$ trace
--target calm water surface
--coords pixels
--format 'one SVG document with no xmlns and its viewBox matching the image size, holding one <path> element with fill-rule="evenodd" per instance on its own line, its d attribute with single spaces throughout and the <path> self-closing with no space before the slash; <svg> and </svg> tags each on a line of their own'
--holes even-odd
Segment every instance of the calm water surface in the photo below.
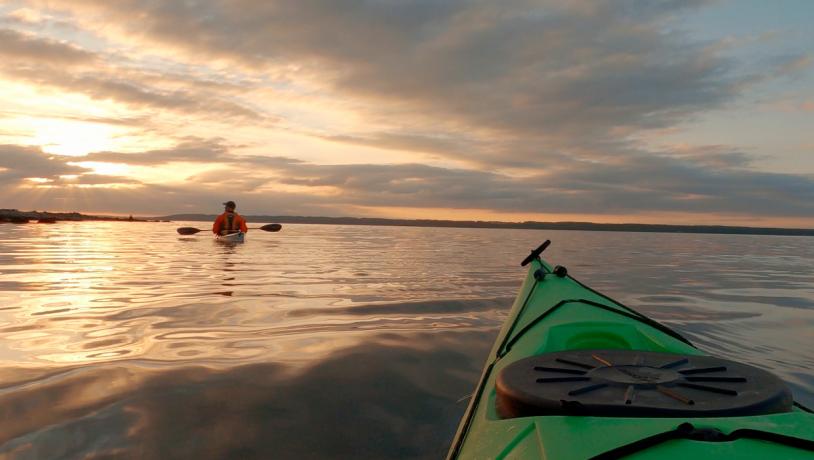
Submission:
<svg viewBox="0 0 814 460">
<path fill-rule="evenodd" d="M 786 237 L 299 225 L 285 225 L 281 233 L 250 232 L 245 245 L 222 245 L 205 233 L 181 238 L 174 229 L 185 224 L 206 228 L 206 223 L 82 223 L 0 225 L 0 458 L 443 458 L 496 334 L 525 274 L 518 263 L 546 237 L 554 241 L 545 258 L 566 267 L 579 280 L 677 329 L 698 346 L 717 355 L 768 368 L 789 382 L 799 402 L 814 406 L 814 238 Z"/>
</svg>

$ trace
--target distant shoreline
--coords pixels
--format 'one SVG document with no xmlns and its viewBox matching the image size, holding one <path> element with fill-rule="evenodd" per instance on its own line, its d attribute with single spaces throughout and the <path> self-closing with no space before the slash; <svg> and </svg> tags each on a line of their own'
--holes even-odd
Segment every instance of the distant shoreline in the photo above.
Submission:
<svg viewBox="0 0 814 460">
<path fill-rule="evenodd" d="M 814 229 L 807 229 L 698 225 L 672 225 L 627 223 L 621 224 L 613 224 L 582 222 L 508 222 L 486 221 L 458 221 L 450 220 L 365 218 L 343 217 L 274 216 L 258 215 L 244 215 L 249 222 L 266 222 L 296 224 L 364 225 L 375 226 L 445 227 L 450 228 L 532 229 L 541 230 L 567 230 L 666 233 L 717 234 L 768 235 L 785 236 L 814 236 Z M 214 221 L 217 215 L 193 214 L 177 214 L 155 218 L 157 219 L 177 221 Z"/>
<path fill-rule="evenodd" d="M 0 209 L 0 223 L 27 223 L 34 221 L 41 223 L 55 223 L 61 221 L 114 221 L 137 222 L 148 222 L 149 220 L 143 218 L 106 216 L 102 215 L 87 215 L 76 212 L 59 212 L 37 211 L 20 211 L 16 209 Z"/>
<path fill-rule="evenodd" d="M 285 216 L 245 215 L 246 219 L 252 222 L 266 222 L 295 224 L 345 225 L 391 226 L 461 228 L 509 229 L 558 230 L 665 233 L 711 234 L 767 235 L 782 236 L 814 236 L 814 229 L 699 225 L 673 225 L 628 223 L 614 224 L 583 222 L 533 222 L 466 221 L 419 219 L 397 219 L 341 217 Z M 41 223 L 55 223 L 61 221 L 118 221 L 122 222 L 195 221 L 212 222 L 218 216 L 203 214 L 177 214 L 153 218 L 135 217 L 122 217 L 99 215 L 88 215 L 75 212 L 22 211 L 14 209 L 0 209 L 0 223 L 27 223 L 33 221 Z"/>
</svg>

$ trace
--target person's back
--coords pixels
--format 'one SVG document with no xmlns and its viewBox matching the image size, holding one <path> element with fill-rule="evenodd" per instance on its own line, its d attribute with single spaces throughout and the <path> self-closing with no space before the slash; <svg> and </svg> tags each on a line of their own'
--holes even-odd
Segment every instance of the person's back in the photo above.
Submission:
<svg viewBox="0 0 814 460">
<path fill-rule="evenodd" d="M 225 209 L 224 213 L 218 216 L 214 222 L 212 232 L 218 235 L 224 235 L 238 232 L 239 231 L 246 233 L 248 230 L 246 222 L 244 218 L 235 212 L 236 204 L 232 201 L 228 201 L 224 203 Z"/>
</svg>

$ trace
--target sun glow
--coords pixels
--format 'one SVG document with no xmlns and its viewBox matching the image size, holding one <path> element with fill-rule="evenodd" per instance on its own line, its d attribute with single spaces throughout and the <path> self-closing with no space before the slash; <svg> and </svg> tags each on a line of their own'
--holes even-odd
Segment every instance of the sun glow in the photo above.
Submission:
<svg viewBox="0 0 814 460">
<path fill-rule="evenodd" d="M 93 152 L 112 150 L 116 148 L 116 138 L 123 133 L 121 129 L 110 125 L 57 119 L 37 119 L 32 122 L 35 134 L 32 143 L 40 146 L 43 151 L 49 153 L 70 156 L 83 156 Z"/>
<path fill-rule="evenodd" d="M 77 166 L 91 170 L 95 174 L 115 176 L 128 176 L 130 173 L 130 169 L 127 164 L 117 163 L 98 162 L 86 161 L 81 161 L 77 162 L 68 162 L 69 165 Z"/>
</svg>

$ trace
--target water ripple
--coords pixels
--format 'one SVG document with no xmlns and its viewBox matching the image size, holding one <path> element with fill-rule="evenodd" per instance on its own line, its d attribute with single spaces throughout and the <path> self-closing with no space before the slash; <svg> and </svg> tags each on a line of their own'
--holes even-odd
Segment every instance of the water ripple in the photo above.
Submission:
<svg viewBox="0 0 814 460">
<path fill-rule="evenodd" d="M 469 229 L 286 225 L 281 233 L 250 232 L 244 245 L 222 245 L 205 234 L 179 238 L 175 227 L 202 223 L 84 223 L 0 226 L 0 458 L 142 457 L 253 458 L 283 457 L 432 458 L 442 457 L 487 353 L 525 274 L 517 263 L 546 236 L 555 242 L 545 255 L 585 283 L 675 327 L 708 352 L 770 369 L 790 383 L 798 400 L 814 406 L 814 346 L 814 246 L 809 238 L 755 236 L 648 234 Z"/>
</svg>

